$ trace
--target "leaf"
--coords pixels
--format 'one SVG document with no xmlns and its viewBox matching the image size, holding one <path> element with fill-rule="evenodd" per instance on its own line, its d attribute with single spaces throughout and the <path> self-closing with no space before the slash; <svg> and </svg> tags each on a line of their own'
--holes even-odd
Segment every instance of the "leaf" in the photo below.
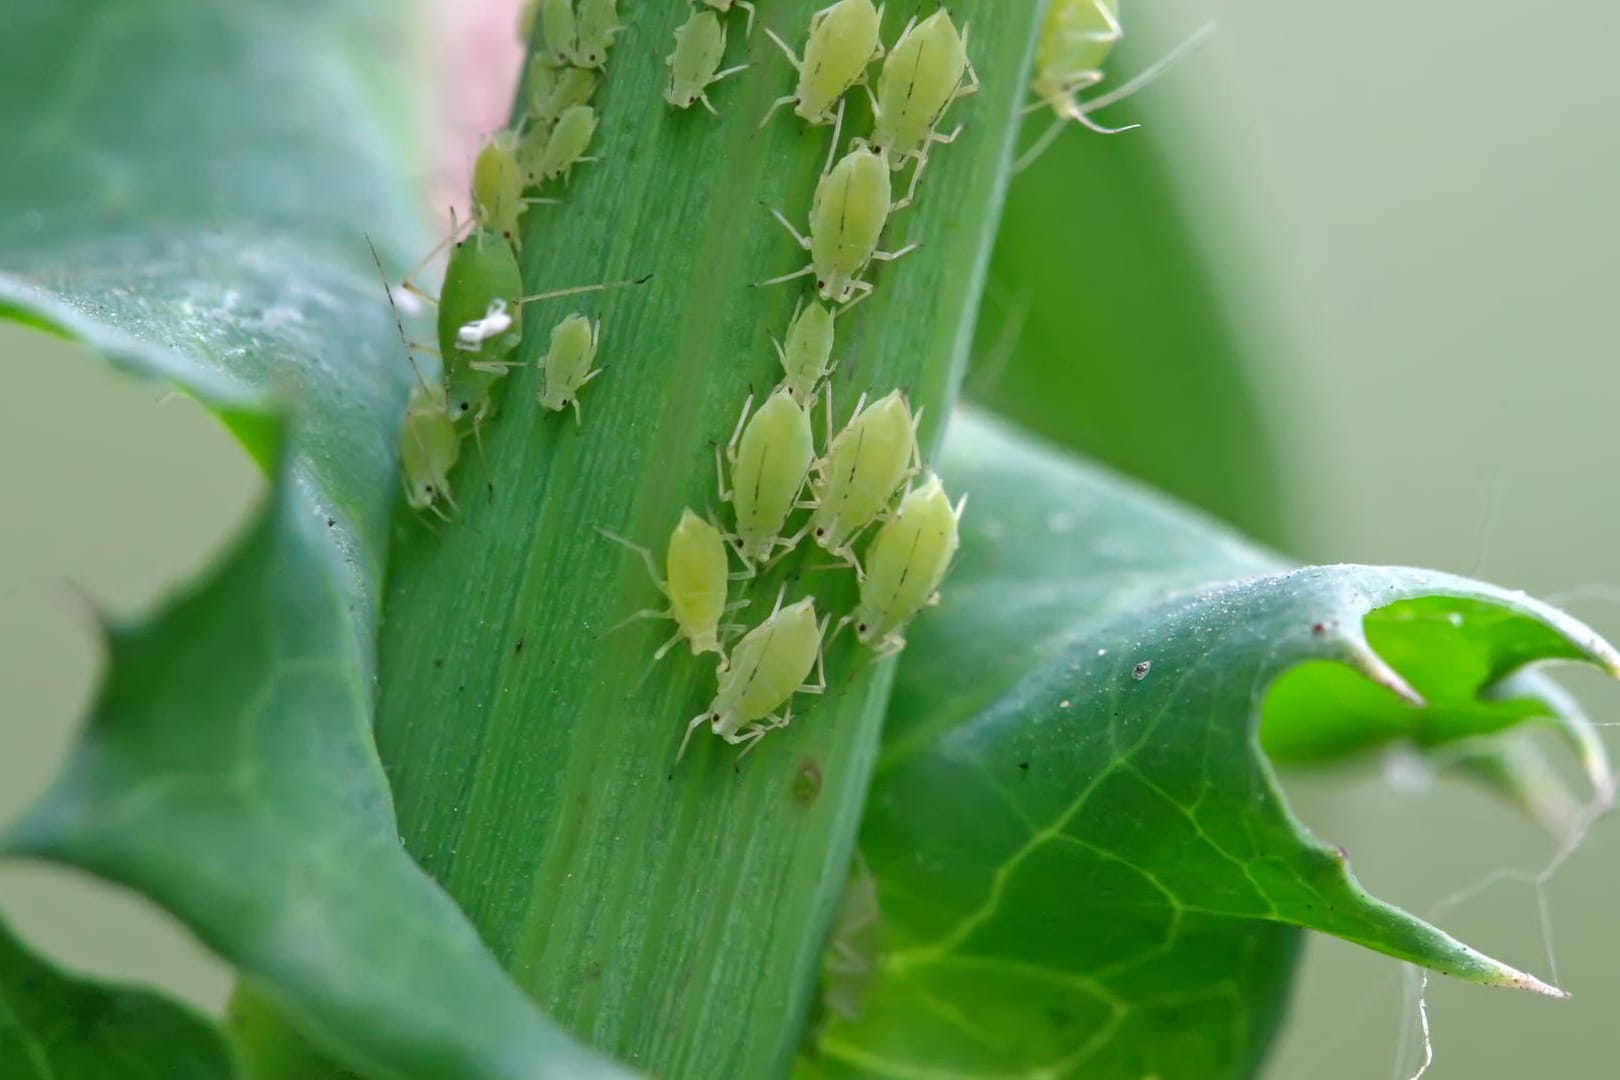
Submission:
<svg viewBox="0 0 1620 1080">
<path fill-rule="evenodd" d="M 628 24 L 593 102 L 603 118 L 589 162 L 544 194 L 564 200 L 525 216 L 524 285 L 532 291 L 653 275 L 647 285 L 525 308 L 521 361 L 542 357 L 551 326 L 573 309 L 601 319 L 601 375 L 583 394 L 583 423 L 535 407 L 540 372 L 523 367 L 503 380 L 500 416 L 483 429 L 493 495 L 475 452 L 452 477 L 463 512 L 440 531 L 401 516 L 390 570 L 380 654 L 379 746 L 393 783 L 406 844 L 457 899 L 522 986 L 565 1025 L 659 1076 L 771 1077 L 788 1069 L 813 998 L 822 940 L 854 841 L 893 664 L 871 665 L 848 633 L 827 651 L 828 693 L 796 703 L 793 724 L 738 761 L 736 749 L 700 730 L 677 768 L 674 760 L 687 724 L 714 697 L 715 659 L 679 648 L 655 666 L 651 656 L 673 627 L 650 620 L 612 632 L 629 614 L 663 604 L 640 558 L 596 534 L 599 526 L 661 551 L 684 506 L 718 510 L 714 445 L 728 440 L 747 395 L 767 393 L 782 376 L 769 336 L 781 336 L 809 284 L 752 286 L 806 266 L 805 256 L 765 207 L 779 208 L 802 229 L 830 146 L 829 128 L 802 126 L 786 108 L 760 127 L 772 100 L 794 88 L 794 74 L 764 28 L 801 47 L 811 16 L 826 0 L 772 0 L 748 38 L 742 12 L 730 14 L 727 63 L 753 66 L 711 88 L 718 117 L 662 104 L 672 32 L 693 10 L 684 3 L 619 5 Z M 1017 103 L 1032 45 L 1036 5 L 972 0 L 950 5 L 958 24 L 968 22 L 983 90 L 953 105 L 945 125 L 965 125 L 956 143 L 935 147 L 915 205 L 890 219 L 884 247 L 921 241 L 921 249 L 873 269 L 874 295 L 838 318 L 834 394 L 840 421 L 861 393 L 904 388 L 923 413 L 924 446 L 937 442 L 966 349 L 1005 187 Z M 853 607 L 854 578 L 809 543 L 768 577 L 737 586 L 743 623 L 762 620 L 784 580 L 836 617 Z M 883 40 L 892 44 L 910 16 L 937 4 L 888 3 Z M 864 93 L 848 94 L 843 138 L 870 131 Z"/>
<path fill-rule="evenodd" d="M 552 1027 L 508 980 L 458 909 L 400 848 L 386 780 L 371 739 L 375 629 L 388 519 L 395 499 L 394 450 L 408 372 L 362 233 L 396 254 L 422 245 L 400 150 L 387 136 L 405 72 L 372 59 L 402 51 L 391 4 L 278 2 L 206 7 L 171 0 L 159 4 L 75 3 L 25 6 L 0 40 L 0 123 L 19 166 L 0 173 L 0 312 L 84 341 L 130 372 L 177 386 L 215 408 L 271 474 L 271 495 L 223 561 L 145 622 L 106 627 L 108 667 L 87 728 L 62 777 L 4 837 L 4 850 L 80 867 L 145 894 L 177 915 L 324 1050 L 369 1076 L 487 1078 L 623 1075 Z"/>
<path fill-rule="evenodd" d="M 1494 714 L 1479 699 L 1513 671 L 1542 659 L 1579 659 L 1620 675 L 1620 655 L 1580 624 L 1529 598 L 1451 576 L 1412 570 L 1346 566 L 1289 570 L 1215 526 L 1113 476 L 1088 468 L 972 416 L 954 425 L 945 464 L 949 481 L 972 494 L 960 560 L 938 613 L 918 621 L 900 673 L 860 845 L 877 879 L 884 940 L 864 1015 L 828 1026 L 812 1075 L 926 1077 L 1006 1075 L 1195 1078 L 1251 1076 L 1281 1012 L 1298 926 L 1321 930 L 1465 980 L 1561 994 L 1367 894 L 1349 873 L 1347 856 L 1313 838 L 1290 814 L 1256 738 L 1262 704 L 1300 671 L 1334 671 L 1334 684 L 1298 684 L 1285 719 L 1302 726 L 1344 686 L 1412 719 Z"/>
<path fill-rule="evenodd" d="M 68 976 L 29 951 L 0 920 L 0 1061 L 7 1064 L 6 1075 L 14 1080 L 98 1080 L 224 1080 L 238 1075 L 236 1065 L 222 1037 L 206 1019 L 157 994 Z"/>
</svg>

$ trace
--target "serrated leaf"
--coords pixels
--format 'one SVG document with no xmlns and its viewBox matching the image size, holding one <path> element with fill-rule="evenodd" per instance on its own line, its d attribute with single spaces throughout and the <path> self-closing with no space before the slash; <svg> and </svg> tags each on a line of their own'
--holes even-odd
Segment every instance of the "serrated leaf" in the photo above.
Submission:
<svg viewBox="0 0 1620 1080">
<path fill-rule="evenodd" d="M 375 625 L 389 514 L 395 498 L 394 447 L 408 372 L 362 233 L 395 254 L 421 245 L 401 148 L 386 136 L 408 72 L 370 58 L 404 51 L 392 4 L 279 2 L 207 7 L 175 1 L 137 5 L 101 2 L 25 5 L 0 36 L 0 119 L 15 165 L 0 173 L 0 312 L 81 339 L 133 373 L 174 385 L 216 408 L 270 472 L 272 494 L 226 559 L 146 622 L 108 628 L 109 665 L 88 726 L 62 777 L 4 839 L 5 850 L 74 865 L 140 891 L 177 915 L 325 1050 L 369 1076 L 439 1078 L 623 1075 L 552 1027 L 504 975 L 461 913 L 400 847 L 387 782 L 371 741 Z"/>
<path fill-rule="evenodd" d="M 67 975 L 29 950 L 0 919 L 0 1062 L 10 1080 L 226 1080 L 239 1074 L 225 1040 L 208 1020 L 160 994 Z"/>
<path fill-rule="evenodd" d="M 1349 873 L 1346 856 L 1312 837 L 1291 815 L 1258 744 L 1261 703 L 1280 676 L 1322 664 L 1411 715 L 1468 715 L 1497 681 L 1532 661 L 1574 658 L 1620 673 L 1620 656 L 1582 625 L 1529 598 L 1444 574 L 1349 566 L 1288 570 L 1214 526 L 1112 477 L 1056 455 L 976 418 L 961 418 L 951 431 L 946 476 L 975 497 L 965 522 L 961 560 L 938 612 L 919 621 L 903 663 L 860 845 L 877 879 L 885 942 L 863 1017 L 829 1025 L 810 1070 L 826 1075 L 1162 1077 L 1167 1080 L 1251 1075 L 1279 1014 L 1298 927 L 1314 928 L 1472 982 L 1560 993 L 1366 893 Z M 1306 695 L 1291 703 L 1296 723 L 1332 700 Z"/>
</svg>

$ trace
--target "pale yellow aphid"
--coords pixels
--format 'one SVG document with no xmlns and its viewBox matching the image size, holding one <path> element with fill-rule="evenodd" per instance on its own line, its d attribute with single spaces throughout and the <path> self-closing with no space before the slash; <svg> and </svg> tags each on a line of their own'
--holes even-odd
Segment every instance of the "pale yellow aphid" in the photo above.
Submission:
<svg viewBox="0 0 1620 1080">
<path fill-rule="evenodd" d="M 717 447 L 716 468 L 720 478 L 720 498 L 733 504 L 736 531 L 726 538 L 749 569 L 768 559 L 776 548 L 792 544 L 780 535 L 788 517 L 797 506 L 815 455 L 812 428 L 808 413 L 787 394 L 778 389 L 750 418 L 753 397 L 746 401 L 726 453 L 730 466 L 731 490 L 726 490 Z"/>
<path fill-rule="evenodd" d="M 589 103 L 599 81 L 597 73 L 589 69 L 567 65 L 559 67 L 553 64 L 544 56 L 538 55 L 530 63 L 525 88 L 528 110 L 525 120 L 527 130 L 537 126 L 549 130 L 569 107 Z"/>
<path fill-rule="evenodd" d="M 747 0 L 689 0 L 689 3 L 701 2 L 718 11 L 724 13 L 736 9 L 743 9 L 747 14 L 745 36 L 751 36 L 755 15 L 755 5 Z"/>
<path fill-rule="evenodd" d="M 810 487 L 814 511 L 807 528 L 817 545 L 861 570 L 852 548 L 856 539 L 871 524 L 891 509 L 896 493 L 921 467 L 915 430 L 921 414 L 913 415 L 903 394 L 897 390 L 868 405 L 863 396 L 849 422 L 830 441 L 825 455 L 814 464 Z"/>
<path fill-rule="evenodd" d="M 1113 90 L 1083 102 L 1076 95 L 1102 82 L 1102 66 L 1122 36 L 1119 0 L 1051 0 L 1038 44 L 1031 88 L 1038 99 L 1022 111 L 1029 112 L 1048 107 L 1056 117 L 1050 127 L 1013 166 L 1017 172 L 1038 158 L 1070 121 L 1102 134 L 1117 134 L 1139 126 L 1134 124 L 1118 128 L 1105 127 L 1090 119 L 1090 113 L 1120 101 L 1150 83 L 1207 36 L 1214 24 L 1207 24 L 1137 76 Z"/>
<path fill-rule="evenodd" d="M 718 70 L 726 48 L 726 32 L 717 15 L 712 11 L 694 11 L 688 20 L 675 31 L 675 48 L 666 59 L 669 70 L 669 77 L 664 96 L 666 103 L 683 110 L 699 102 L 712 114 L 719 116 L 706 94 L 707 87 L 731 75 L 747 69 L 746 63 L 722 71 Z"/>
<path fill-rule="evenodd" d="M 794 93 L 778 99 L 770 107 L 761 126 L 782 106 L 792 104 L 796 115 L 815 126 L 836 123 L 844 93 L 866 78 L 868 65 L 884 55 L 879 35 L 882 9 L 873 7 L 872 0 L 838 0 L 811 17 L 808 37 L 802 59 L 768 27 L 765 32 L 780 47 L 799 75 Z"/>
<path fill-rule="evenodd" d="M 978 91 L 980 83 L 967 54 L 967 27 L 959 34 L 947 11 L 942 8 L 919 23 L 914 17 L 884 61 L 875 95 L 870 94 L 875 124 L 867 143 L 875 150 L 886 154 L 891 168 L 899 169 L 913 159 L 918 163 L 910 186 L 913 194 L 925 164 L 929 144 L 953 142 L 961 128 L 942 136 L 937 129 L 951 103 Z"/>
<path fill-rule="evenodd" d="M 574 57 L 574 64 L 583 69 L 599 69 L 603 67 L 615 38 L 622 28 L 617 14 L 617 0 L 579 0 Z"/>
<path fill-rule="evenodd" d="M 821 646 L 828 619 L 818 621 L 812 596 L 783 608 L 780 593 L 771 615 L 737 642 L 731 651 L 730 666 L 717 671 L 717 693 L 707 709 L 691 720 L 677 756 L 679 761 L 693 732 L 707 722 L 712 732 L 733 745 L 744 745 L 746 754 L 766 733 L 787 726 L 792 718 L 791 708 L 777 716 L 777 710 L 788 704 L 795 693 L 821 694 L 826 686 Z M 818 670 L 818 681 L 813 684 L 805 682 L 813 668 Z"/>
<path fill-rule="evenodd" d="M 865 552 L 865 574 L 861 581 L 859 602 L 854 612 L 840 621 L 840 627 L 853 622 L 860 642 L 876 650 L 880 659 L 904 649 L 904 629 L 924 606 L 937 602 L 938 589 L 950 567 L 959 545 L 959 522 L 967 497 L 952 506 L 937 477 L 931 474 L 902 500 L 898 513 L 880 529 Z"/>
<path fill-rule="evenodd" d="M 597 113 L 589 105 L 573 105 L 564 111 L 551 131 L 536 169 L 541 181 L 548 181 L 561 177 L 565 179 L 575 164 L 598 160 L 584 155 L 592 139 L 597 126 Z"/>
<path fill-rule="evenodd" d="M 666 551 L 665 575 L 661 578 L 651 550 L 600 527 L 598 532 L 640 554 L 656 587 L 670 601 L 667 609 L 644 609 L 631 615 L 621 625 L 642 618 L 666 618 L 675 620 L 677 631 L 654 652 L 655 663 L 682 639 L 687 640 L 694 656 L 708 651 L 720 655 L 722 670 L 727 663 L 721 643 L 721 620 L 727 611 L 747 604 L 747 600 L 728 606 L 727 596 L 730 573 L 725 543 L 717 528 L 687 507 L 670 537 Z"/>
<path fill-rule="evenodd" d="M 861 278 L 871 261 L 892 261 L 917 248 L 916 242 L 893 252 L 878 251 L 878 242 L 891 212 L 905 207 L 906 201 L 891 204 L 890 168 L 884 156 L 865 146 L 856 146 L 818 181 L 810 213 L 808 237 L 801 235 L 784 215 L 773 209 L 772 213 L 811 256 L 810 264 L 802 270 L 758 283 L 766 286 L 814 274 L 820 298 L 844 305 L 870 293 L 873 286 Z"/>
<path fill-rule="evenodd" d="M 575 64 L 575 52 L 578 41 L 578 24 L 573 0 L 539 0 L 539 19 L 544 47 L 539 53 L 554 65 Z"/>
<path fill-rule="evenodd" d="M 574 313 L 566 317 L 552 329 L 548 352 L 540 362 L 543 372 L 543 388 L 538 397 L 541 406 L 552 411 L 561 411 L 572 406 L 577 424 L 582 422 L 578 397 L 580 388 L 601 373 L 602 368 L 592 368 L 599 349 L 600 320 L 593 323 L 582 314 Z"/>
<path fill-rule="evenodd" d="M 772 339 L 784 370 L 784 378 L 778 386 L 797 402 L 808 408 L 815 403 L 819 386 L 837 367 L 830 359 L 834 341 L 834 317 L 829 309 L 817 301 L 812 300 L 797 307 L 788 329 L 785 345 Z"/>
</svg>

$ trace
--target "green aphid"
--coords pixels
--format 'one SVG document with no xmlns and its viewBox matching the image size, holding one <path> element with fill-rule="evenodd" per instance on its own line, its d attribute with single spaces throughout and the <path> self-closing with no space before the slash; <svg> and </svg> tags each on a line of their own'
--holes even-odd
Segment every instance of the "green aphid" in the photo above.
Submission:
<svg viewBox="0 0 1620 1080">
<path fill-rule="evenodd" d="M 617 0 L 579 0 L 576 28 L 576 39 L 573 62 L 582 69 L 601 69 L 604 65 L 615 38 L 622 28 L 617 11 Z"/>
<path fill-rule="evenodd" d="M 837 368 L 830 358 L 834 343 L 834 317 L 829 309 L 813 300 L 796 308 L 788 330 L 785 344 L 773 341 L 785 374 L 779 387 L 795 401 L 808 408 L 816 402 L 819 385 Z"/>
<path fill-rule="evenodd" d="M 786 521 L 799 502 L 814 457 L 813 432 L 808 412 L 785 392 L 778 389 L 750 418 L 752 396 L 746 401 L 726 453 L 730 468 L 731 489 L 727 491 L 716 448 L 721 500 L 732 502 L 736 530 L 726 538 L 751 572 L 779 547 L 791 548 L 793 542 L 781 536 Z"/>
<path fill-rule="evenodd" d="M 566 317 L 553 328 L 547 353 L 540 362 L 543 372 L 543 387 L 537 398 L 541 406 L 549 411 L 561 411 L 573 407 L 577 424 L 582 422 L 579 395 L 580 388 L 601 373 L 602 369 L 593 367 L 599 348 L 600 320 L 593 322 L 580 313 L 573 313 Z"/>
<path fill-rule="evenodd" d="M 841 113 L 842 96 L 853 86 L 865 80 L 869 65 L 884 55 L 879 35 L 882 11 L 869 0 L 839 0 L 811 16 L 809 34 L 802 59 L 768 27 L 766 33 L 779 46 L 799 75 L 794 92 L 773 102 L 761 126 L 783 105 L 793 105 L 795 114 L 812 125 L 834 124 Z"/>
<path fill-rule="evenodd" d="M 404 419 L 401 447 L 402 480 L 408 505 L 414 510 L 431 511 L 442 517 L 446 516 L 439 506 L 440 502 L 456 506 L 448 474 L 459 461 L 461 436 L 449 411 L 444 385 L 419 382 L 413 389 Z"/>
<path fill-rule="evenodd" d="M 933 143 L 953 142 L 961 128 L 943 136 L 937 129 L 951 103 L 978 90 L 980 83 L 968 58 L 966 29 L 959 35 L 947 11 L 941 9 L 919 23 L 914 17 L 884 61 L 875 95 L 871 95 L 874 123 L 868 142 L 874 150 L 886 154 L 891 168 L 899 169 L 912 159 L 918 163 L 910 186 L 913 194 L 926 162 L 927 148 Z"/>
<path fill-rule="evenodd" d="M 475 160 L 472 174 L 471 197 L 475 227 L 499 234 L 517 249 L 520 244 L 522 215 L 533 200 L 524 198 L 525 177 L 519 160 L 520 140 L 515 131 L 503 130 L 490 137 L 481 148 Z"/>
<path fill-rule="evenodd" d="M 721 13 L 726 13 L 732 10 L 741 9 L 747 12 L 745 36 L 751 36 L 752 29 L 756 13 L 755 6 L 747 0 L 688 0 L 689 3 L 701 2 Z"/>
<path fill-rule="evenodd" d="M 589 105 L 573 105 L 564 111 L 551 131 L 536 169 L 541 183 L 560 178 L 566 179 L 574 165 L 598 159 L 584 156 L 597 128 L 597 113 Z"/>
<path fill-rule="evenodd" d="M 602 535 L 640 554 L 656 587 L 670 602 L 666 609 L 644 609 L 629 616 L 619 626 L 644 618 L 673 619 L 677 631 L 655 651 L 653 662 L 661 660 L 681 639 L 687 641 L 694 656 L 708 651 L 720 655 L 722 669 L 727 663 L 721 641 L 722 619 L 727 612 L 748 603 L 727 604 L 730 573 L 725 541 L 716 526 L 686 508 L 668 541 L 664 576 L 660 575 L 652 551 L 610 531 L 598 528 Z"/>
<path fill-rule="evenodd" d="M 746 70 L 749 65 L 745 64 L 718 71 L 726 46 L 726 31 L 714 11 L 693 12 L 688 21 L 675 31 L 675 48 L 666 59 L 669 70 L 669 77 L 664 96 L 666 102 L 675 108 L 686 109 L 699 102 L 712 114 L 719 116 L 706 94 L 707 87 L 733 74 Z"/>
<path fill-rule="evenodd" d="M 880 658 L 899 652 L 905 646 L 904 629 L 923 607 L 937 602 L 939 588 L 950 567 L 959 545 L 959 522 L 967 497 L 952 506 L 937 477 L 930 474 L 925 481 L 905 496 L 895 517 L 882 526 L 864 553 L 865 572 L 861 581 L 859 602 L 854 612 L 840 621 L 839 628 L 853 622 L 859 641 L 876 650 Z"/>
<path fill-rule="evenodd" d="M 717 692 L 707 709 L 689 723 L 676 758 L 678 762 L 693 732 L 705 724 L 728 744 L 744 746 L 744 755 L 767 733 L 787 726 L 792 719 L 791 707 L 778 715 L 777 710 L 788 704 L 795 693 L 821 694 L 826 686 L 821 645 L 828 619 L 817 620 L 813 597 L 807 597 L 783 609 L 781 593 L 770 616 L 739 640 L 731 652 L 730 664 L 717 669 Z M 805 682 L 813 668 L 819 670 L 817 683 Z"/>
<path fill-rule="evenodd" d="M 598 84 L 598 76 L 595 71 L 570 65 L 559 67 L 550 63 L 546 57 L 537 55 L 530 63 L 525 88 L 525 96 L 528 106 L 525 122 L 525 130 L 538 126 L 549 130 L 569 107 L 589 102 Z"/>
<path fill-rule="evenodd" d="M 578 24 L 573 0 L 539 0 L 539 19 L 544 46 L 538 53 L 554 66 L 574 65 L 576 48 L 578 44 Z"/>
<path fill-rule="evenodd" d="M 814 464 L 810 487 L 814 510 L 807 528 L 817 545 L 860 570 L 852 545 L 866 528 L 890 510 L 896 493 L 920 468 L 916 429 L 921 413 L 913 415 L 903 394 L 896 390 L 867 406 L 864 395 L 847 425 L 831 438 L 825 455 Z"/>
</svg>

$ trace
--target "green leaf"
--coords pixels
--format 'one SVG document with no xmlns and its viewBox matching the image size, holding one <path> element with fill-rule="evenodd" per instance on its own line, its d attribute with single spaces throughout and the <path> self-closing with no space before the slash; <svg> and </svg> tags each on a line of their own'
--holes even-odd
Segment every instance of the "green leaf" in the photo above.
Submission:
<svg viewBox="0 0 1620 1080">
<path fill-rule="evenodd" d="M 794 74 L 763 28 L 800 47 L 819 0 L 772 0 L 750 38 L 733 15 L 727 64 L 753 63 L 711 93 L 719 117 L 662 104 L 672 32 L 692 11 L 685 3 L 621 5 L 631 26 L 614 50 L 595 102 L 603 118 L 589 162 L 525 217 L 525 287 L 539 290 L 654 274 L 647 286 L 525 309 L 521 360 L 540 357 L 551 325 L 572 309 L 602 318 L 602 374 L 583 395 L 583 424 L 537 409 L 538 371 L 519 368 L 503 381 L 503 414 L 484 429 L 493 496 L 474 453 L 454 478 L 463 513 L 439 533 L 402 517 L 390 572 L 380 656 L 382 691 L 377 730 L 408 846 L 461 903 L 517 980 L 564 1024 L 661 1076 L 763 1077 L 787 1070 L 813 997 L 822 939 L 855 838 L 893 665 L 871 665 L 848 633 L 827 651 L 828 693 L 798 702 L 792 728 L 767 738 L 739 764 L 735 749 L 700 731 L 677 769 L 673 762 L 686 725 L 714 696 L 715 660 L 678 649 L 654 667 L 650 656 L 672 627 L 651 621 L 610 633 L 631 612 L 662 604 L 640 559 L 596 534 L 599 525 L 660 551 L 685 504 L 700 513 L 717 503 L 713 444 L 728 440 L 746 396 L 766 393 L 781 377 L 769 335 L 781 336 L 809 283 L 753 288 L 753 283 L 802 268 L 806 257 L 760 202 L 803 226 L 829 149 L 830 129 L 802 126 L 786 108 L 760 127 L 772 100 L 793 89 Z M 862 392 L 904 387 L 923 412 L 924 447 L 936 444 L 971 333 L 997 221 L 1038 11 L 1035 5 L 965 0 L 950 11 L 971 26 L 971 49 L 984 89 L 952 106 L 946 126 L 965 125 L 956 143 L 935 147 L 915 205 L 890 219 L 884 247 L 921 241 L 921 249 L 873 269 L 874 295 L 839 317 L 834 387 L 840 420 Z M 753 625 L 766 615 L 784 575 L 799 573 L 789 599 L 809 590 L 835 618 L 854 606 L 853 574 L 813 569 L 830 560 L 809 542 L 773 574 L 737 588 L 752 604 L 738 618 Z M 938 7 L 911 1 L 887 4 L 883 39 L 891 44 L 910 15 Z M 863 93 L 848 95 L 844 137 L 870 131 Z"/>
<path fill-rule="evenodd" d="M 174 912 L 324 1050 L 372 1077 L 479 1078 L 622 1075 L 549 1024 L 501 971 L 461 912 L 400 847 L 385 776 L 371 740 L 375 629 L 389 515 L 397 493 L 393 456 L 408 370 L 362 233 L 393 254 L 423 246 L 401 147 L 387 137 L 407 73 L 369 58 L 403 51 L 393 4 L 280 2 L 204 7 L 174 0 L 138 6 L 110 2 L 27 5 L 0 39 L 0 122 L 17 166 L 0 173 L 0 312 L 84 341 L 129 371 L 176 386 L 217 409 L 271 474 L 271 495 L 223 562 L 145 622 L 107 627 L 108 667 L 87 728 L 61 779 L 4 838 L 5 851 L 71 864 L 137 890 Z"/>
<path fill-rule="evenodd" d="M 0 919 L 0 1062 L 6 1063 L 5 1075 L 13 1080 L 98 1080 L 221 1080 L 238 1075 L 236 1065 L 223 1038 L 209 1022 L 186 1007 L 157 994 L 69 976 L 29 951 Z"/>
<path fill-rule="evenodd" d="M 1472 982 L 1561 993 L 1366 894 L 1350 874 L 1344 854 L 1316 840 L 1291 816 L 1257 740 L 1262 701 L 1301 671 L 1334 673 L 1335 683 L 1297 683 L 1280 716 L 1302 728 L 1347 685 L 1415 728 L 1485 714 L 1484 729 L 1503 726 L 1482 696 L 1523 665 L 1548 659 L 1582 660 L 1620 674 L 1620 656 L 1583 626 L 1532 599 L 1439 573 L 1347 566 L 1290 570 L 1217 527 L 1115 477 L 1063 458 L 975 417 L 954 425 L 945 464 L 948 480 L 975 496 L 965 520 L 961 558 L 938 613 L 920 619 L 902 665 L 860 844 L 877 880 L 884 942 L 863 1016 L 830 1023 L 810 1071 L 829 1076 L 1061 1075 L 1202 1078 L 1252 1075 L 1282 1008 L 1298 927 L 1317 929 Z"/>
</svg>

